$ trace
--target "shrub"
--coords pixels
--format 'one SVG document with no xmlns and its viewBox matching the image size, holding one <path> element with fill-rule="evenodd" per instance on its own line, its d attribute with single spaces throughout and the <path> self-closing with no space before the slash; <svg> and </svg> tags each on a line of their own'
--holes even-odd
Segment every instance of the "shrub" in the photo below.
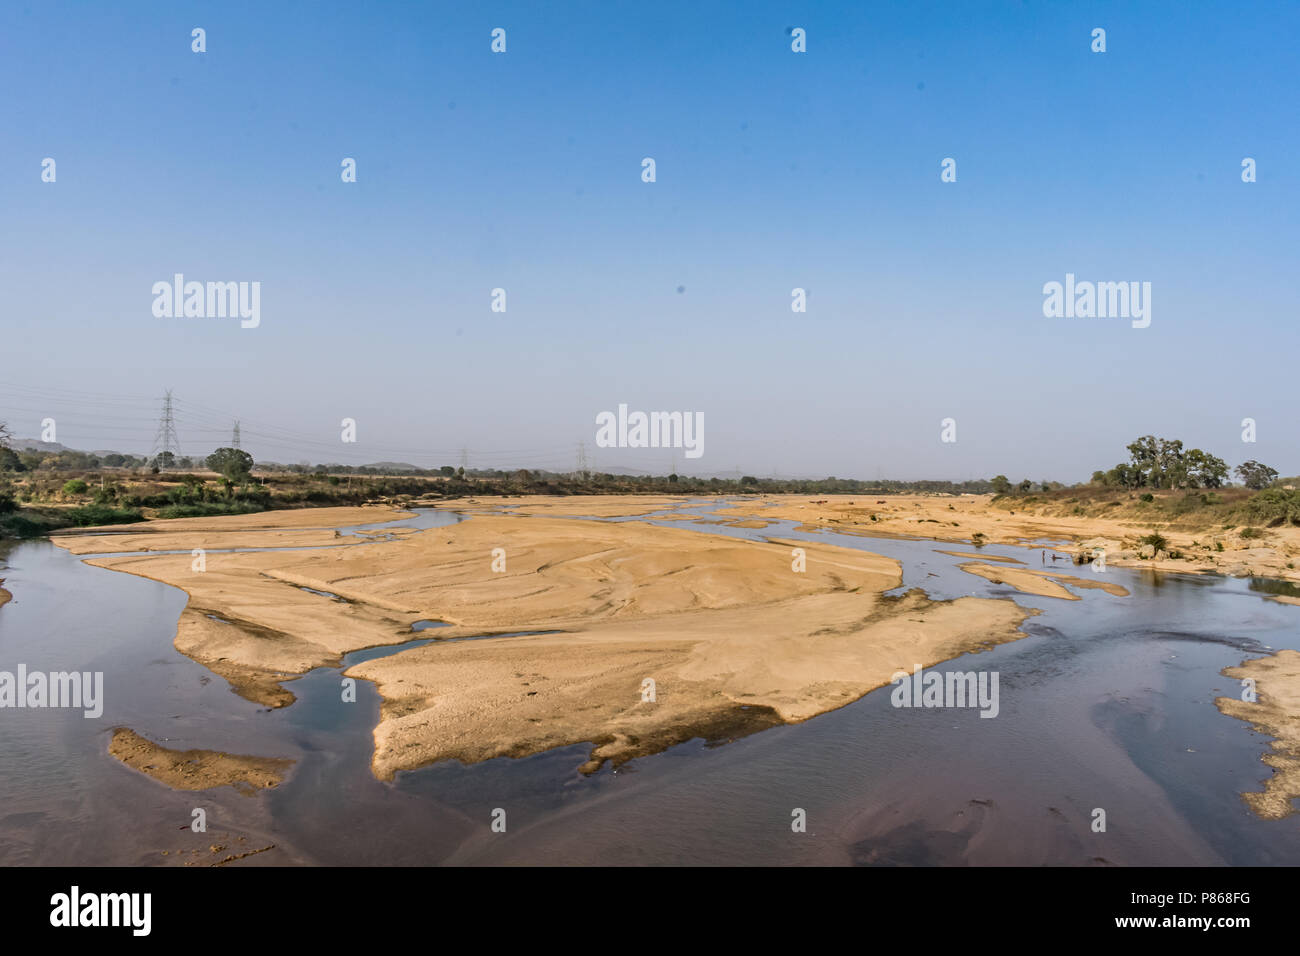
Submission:
<svg viewBox="0 0 1300 956">
<path fill-rule="evenodd" d="M 1252 527 L 1248 526 L 1243 528 L 1240 533 L 1240 537 L 1244 539 L 1257 539 L 1263 537 L 1263 531 L 1256 527 Z"/>
<path fill-rule="evenodd" d="M 66 515 L 72 524 L 78 526 L 87 526 L 138 522 L 143 519 L 140 511 L 133 509 L 117 509 L 95 504 L 69 510 Z"/>
<path fill-rule="evenodd" d="M 1149 493 L 1145 493 L 1140 496 L 1140 500 L 1144 502 L 1153 502 L 1154 498 L 1153 494 Z"/>
<path fill-rule="evenodd" d="M 1277 526 L 1287 522 L 1300 526 L 1300 490 L 1290 490 L 1275 488 L 1261 491 L 1254 495 L 1241 506 L 1240 513 L 1250 525 Z"/>
<path fill-rule="evenodd" d="M 205 517 L 210 516 L 254 513 L 264 510 L 261 505 L 249 502 L 233 501 L 229 502 L 199 502 L 167 505 L 158 510 L 157 517 L 163 518 Z"/>
<path fill-rule="evenodd" d="M 31 519 L 24 515 L 18 514 L 6 515 L 0 522 L 0 538 L 8 536 L 9 537 L 23 538 L 34 537 L 44 534 L 50 530 L 47 525 Z"/>
<path fill-rule="evenodd" d="M 62 494 L 66 496 L 76 496 L 83 495 L 87 492 L 89 487 L 85 481 L 81 479 L 71 479 L 64 483 L 62 487 Z"/>
<path fill-rule="evenodd" d="M 1151 545 L 1156 551 L 1163 550 L 1167 550 L 1168 542 L 1166 538 L 1156 531 L 1139 539 L 1139 543 L 1143 545 Z"/>
</svg>

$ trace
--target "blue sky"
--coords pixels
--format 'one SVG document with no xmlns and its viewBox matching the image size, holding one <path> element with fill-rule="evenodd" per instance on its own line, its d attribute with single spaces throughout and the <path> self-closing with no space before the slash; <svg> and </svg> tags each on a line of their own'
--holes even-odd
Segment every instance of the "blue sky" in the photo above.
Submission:
<svg viewBox="0 0 1300 956">
<path fill-rule="evenodd" d="M 572 468 L 580 440 L 599 468 L 667 471 L 670 452 L 594 448 L 596 414 L 625 402 L 634 409 L 704 412 L 705 455 L 676 463 L 683 472 L 965 478 L 997 474 L 1075 481 L 1124 457 L 1123 445 L 1141 433 L 1175 436 L 1235 462 L 1256 457 L 1291 475 L 1300 472 L 1293 380 L 1300 343 L 1296 314 L 1300 6 L 1293 3 L 653 3 L 578 4 L 6 4 L 0 11 L 0 210 L 0 349 L 0 419 L 30 438 L 49 414 L 70 446 L 148 451 L 163 388 L 177 391 L 183 452 L 206 455 L 235 416 L 255 457 L 359 462 L 388 459 L 487 466 Z M 1152 282 L 1152 323 L 1042 317 L 1042 286 L 1070 272 L 1085 280 Z M 153 317 L 151 286 L 179 272 L 196 281 L 261 281 L 262 323 Z M 358 443 L 339 442 L 341 418 L 358 420 Z M 1258 444 L 1239 441 L 1243 417 L 1258 420 Z M 790 312 L 791 288 L 808 289 L 808 312 Z M 807 30 L 807 53 L 791 53 L 789 28 Z M 940 183 L 942 158 L 957 159 L 958 182 Z M 1090 52 L 1092 28 L 1107 29 L 1107 53 Z M 356 158 L 358 182 L 340 182 L 342 158 Z M 957 443 L 939 442 L 944 417 L 957 419 Z M 508 312 L 489 311 L 494 287 L 507 289 Z M 492 28 L 507 30 L 507 53 L 490 52 Z M 192 28 L 207 30 L 207 53 L 191 52 Z M 1258 161 L 1258 182 L 1240 181 L 1245 156 Z M 644 156 L 656 158 L 657 182 L 640 181 Z M 42 158 L 57 160 L 57 182 L 41 182 Z"/>
</svg>

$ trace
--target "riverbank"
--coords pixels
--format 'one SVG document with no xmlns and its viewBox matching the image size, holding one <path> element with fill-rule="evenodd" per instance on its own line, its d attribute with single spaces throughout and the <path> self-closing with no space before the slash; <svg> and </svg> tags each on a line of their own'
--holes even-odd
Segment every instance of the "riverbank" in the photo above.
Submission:
<svg viewBox="0 0 1300 956">
<path fill-rule="evenodd" d="M 840 533 L 921 537 L 971 544 L 990 543 L 1018 545 L 1037 544 L 1063 554 L 1088 559 L 1103 550 L 1107 566 L 1138 567 L 1173 572 L 1275 577 L 1300 583 L 1300 528 L 1289 525 L 1266 529 L 1238 527 L 1186 531 L 1140 516 L 1109 517 L 1038 514 L 1018 509 L 1014 500 L 987 495 L 900 495 L 878 498 L 848 495 L 819 496 L 765 495 L 719 509 L 718 514 L 742 518 L 780 518 L 799 521 L 803 530 L 832 530 Z M 1163 545 L 1145 544 L 1141 539 L 1157 531 L 1165 540 Z"/>
<path fill-rule="evenodd" d="M 1262 818 L 1272 820 L 1280 819 L 1295 812 L 1294 801 L 1300 797 L 1300 653 L 1293 650 L 1282 650 L 1271 656 L 1247 661 L 1238 667 L 1224 669 L 1224 676 L 1244 681 L 1254 680 L 1255 701 L 1248 701 L 1232 697 L 1217 697 L 1216 704 L 1221 712 L 1249 723 L 1258 732 L 1275 738 L 1261 760 L 1273 769 L 1273 775 L 1263 782 L 1264 791 L 1241 794 L 1247 805 Z"/>
</svg>

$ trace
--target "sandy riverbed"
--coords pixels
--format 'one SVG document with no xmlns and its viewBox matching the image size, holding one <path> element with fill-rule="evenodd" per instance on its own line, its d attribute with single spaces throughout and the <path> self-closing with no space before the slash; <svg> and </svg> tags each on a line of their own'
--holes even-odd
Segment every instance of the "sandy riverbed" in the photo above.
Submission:
<svg viewBox="0 0 1300 956">
<path fill-rule="evenodd" d="M 1239 679 L 1255 679 L 1256 701 L 1248 702 L 1236 697 L 1220 697 L 1215 702 L 1223 713 L 1251 723 L 1257 731 L 1276 738 L 1261 759 L 1275 771 L 1263 784 L 1264 791 L 1243 793 L 1243 798 L 1253 811 L 1265 819 L 1280 819 L 1294 812 L 1293 801 L 1300 796 L 1300 653 L 1292 650 L 1282 650 L 1274 655 L 1244 662 L 1241 666 L 1223 670 L 1224 676 Z"/>
<path fill-rule="evenodd" d="M 189 554 L 93 558 L 90 563 L 171 583 L 191 595 L 175 639 L 176 648 L 228 679 L 239 693 L 274 706 L 293 702 L 282 682 L 357 648 L 409 641 L 414 621 L 436 618 L 452 626 L 422 633 L 438 641 L 354 666 L 346 673 L 375 681 L 384 700 L 372 767 L 378 777 L 450 758 L 469 762 L 587 742 L 593 746 L 585 770 L 651 753 L 693 737 L 727 739 L 838 708 L 889 682 L 892 673 L 935 663 L 1023 636 L 1018 626 L 1032 613 L 1009 601 L 971 598 L 936 603 L 917 591 L 897 599 L 882 594 L 902 582 L 898 562 L 866 551 L 802 542 L 807 570 L 793 571 L 792 544 L 756 542 L 634 522 L 612 524 L 545 516 L 518 516 L 481 500 L 468 521 L 388 540 L 329 550 L 206 555 L 206 571 L 195 572 Z M 346 508 L 280 514 L 274 526 L 249 522 L 254 516 L 153 522 L 144 545 L 188 552 L 202 536 L 238 534 L 240 547 L 272 547 L 300 529 L 357 520 Z M 570 498 L 544 500 L 562 515 L 644 513 L 667 503 Z M 64 537 L 55 542 L 80 552 L 104 550 L 103 539 Z M 448 643 L 448 638 L 521 631 L 559 632 Z M 383 519 L 370 509 L 364 520 Z"/>
<path fill-rule="evenodd" d="M 1152 532 L 1152 525 L 1134 520 L 1033 514 L 991 506 L 992 495 L 892 495 L 882 498 L 859 495 L 833 495 L 822 497 L 795 495 L 765 495 L 718 510 L 718 514 L 744 518 L 777 518 L 800 521 L 802 530 L 830 529 L 840 533 L 908 536 L 971 543 L 978 534 L 987 543 L 1019 545 L 1044 540 L 1051 549 L 1074 555 L 1104 548 L 1107 565 L 1148 568 L 1187 573 L 1218 573 L 1237 576 L 1250 574 L 1300 581 L 1300 528 L 1288 527 L 1266 530 L 1263 539 L 1242 539 L 1237 532 L 1183 532 L 1162 528 L 1170 548 L 1181 552 L 1182 558 L 1141 558 L 1137 539 Z"/>
<path fill-rule="evenodd" d="M 109 745 L 109 753 L 128 766 L 174 789 L 183 790 L 199 790 L 228 785 L 247 796 L 258 790 L 277 786 L 294 761 L 285 759 L 234 755 L 222 752 L 193 749 L 183 751 L 166 748 L 126 728 L 116 728 Z"/>
</svg>

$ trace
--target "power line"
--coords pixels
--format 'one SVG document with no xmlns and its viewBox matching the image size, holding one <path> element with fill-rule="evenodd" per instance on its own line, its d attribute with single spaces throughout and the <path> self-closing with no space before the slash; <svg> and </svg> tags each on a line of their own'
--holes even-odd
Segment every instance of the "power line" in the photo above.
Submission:
<svg viewBox="0 0 1300 956">
<path fill-rule="evenodd" d="M 151 453 L 151 458 L 155 452 L 160 455 L 170 453 L 173 461 L 179 454 L 179 440 L 176 432 L 173 407 L 172 389 L 166 389 L 158 431 Z"/>
</svg>

